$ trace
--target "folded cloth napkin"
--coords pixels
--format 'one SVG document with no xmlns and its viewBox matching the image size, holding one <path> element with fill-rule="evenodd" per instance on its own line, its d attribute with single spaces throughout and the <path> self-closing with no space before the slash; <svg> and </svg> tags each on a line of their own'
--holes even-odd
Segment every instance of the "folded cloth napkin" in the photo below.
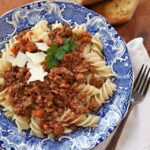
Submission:
<svg viewBox="0 0 150 150">
<path fill-rule="evenodd" d="M 148 92 L 145 98 L 144 97 L 144 102 L 135 106 L 132 111 L 129 117 L 121 136 L 117 146 L 116 150 L 150 150 L 150 116 L 149 118 L 150 112 L 150 87 L 148 91 Z M 143 38 L 136 38 L 129 42 L 127 45 L 131 59 L 133 65 L 133 69 L 135 78 L 136 78 L 138 72 L 142 65 L 143 64 L 147 64 L 150 68 L 150 58 L 143 44 Z M 105 150 L 106 145 L 108 144 L 111 138 L 113 138 L 113 137 L 114 132 L 110 137 L 106 138 L 108 139 L 100 145 L 95 148 L 95 150 Z"/>
</svg>

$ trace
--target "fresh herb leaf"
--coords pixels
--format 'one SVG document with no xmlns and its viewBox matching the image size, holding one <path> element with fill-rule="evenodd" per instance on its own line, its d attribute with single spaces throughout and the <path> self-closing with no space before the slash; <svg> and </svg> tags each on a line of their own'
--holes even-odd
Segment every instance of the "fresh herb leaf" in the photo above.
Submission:
<svg viewBox="0 0 150 150">
<path fill-rule="evenodd" d="M 65 45 L 62 47 L 65 52 L 69 52 L 70 46 L 71 45 Z"/>
<path fill-rule="evenodd" d="M 77 43 L 72 43 L 71 48 L 72 52 L 73 51 L 77 48 Z"/>
<path fill-rule="evenodd" d="M 71 38 L 66 38 L 68 39 L 65 39 L 64 45 L 70 45 L 72 40 Z"/>
<path fill-rule="evenodd" d="M 48 49 L 47 53 L 51 55 L 55 53 L 55 52 L 59 50 L 58 46 L 56 44 L 52 44 L 50 48 Z"/>
<path fill-rule="evenodd" d="M 55 58 L 46 57 L 45 59 L 47 67 L 50 69 L 52 69 L 52 68 L 57 66 L 58 62 L 59 61 Z"/>
<path fill-rule="evenodd" d="M 58 60 L 54 58 L 52 58 L 47 55 L 45 59 L 46 63 L 48 68 L 50 69 L 57 66 Z"/>
<path fill-rule="evenodd" d="M 46 63 L 49 69 L 50 69 L 57 66 L 58 62 L 59 61 L 64 57 L 65 53 L 68 53 L 74 51 L 77 47 L 77 43 L 75 43 L 75 42 L 72 38 L 68 38 L 64 41 L 64 45 L 59 47 L 55 44 L 52 44 L 50 48 L 49 48 L 47 52 L 47 56 L 45 58 Z"/>
<path fill-rule="evenodd" d="M 63 51 L 70 52 L 71 52 L 75 50 L 77 46 L 77 43 L 74 42 L 73 39 L 69 38 L 67 38 L 64 43 L 63 49 L 65 50 Z"/>
<path fill-rule="evenodd" d="M 56 44 L 52 44 L 50 48 L 49 48 L 47 52 L 47 56 L 45 58 L 46 64 L 48 67 L 50 69 L 57 66 L 58 60 L 54 57 L 55 53 L 59 50 L 58 46 Z"/>
<path fill-rule="evenodd" d="M 63 57 L 65 53 L 66 52 L 62 49 L 60 49 L 55 55 L 55 57 L 59 60 L 61 60 Z"/>
<path fill-rule="evenodd" d="M 52 68 L 57 66 L 58 62 L 58 60 L 54 58 L 50 60 L 52 61 L 51 62 L 49 67 Z"/>
</svg>

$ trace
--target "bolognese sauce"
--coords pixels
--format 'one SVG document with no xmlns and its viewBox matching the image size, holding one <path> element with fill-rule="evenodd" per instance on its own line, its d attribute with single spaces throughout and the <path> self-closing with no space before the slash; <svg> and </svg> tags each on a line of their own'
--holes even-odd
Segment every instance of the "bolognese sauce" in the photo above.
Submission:
<svg viewBox="0 0 150 150">
<path fill-rule="evenodd" d="M 70 53 L 65 54 L 63 58 L 59 61 L 58 66 L 51 69 L 48 69 L 44 61 L 42 64 L 44 68 L 48 73 L 43 82 L 41 81 L 35 81 L 28 83 L 27 82 L 30 76 L 29 70 L 26 66 L 22 68 L 16 67 L 11 67 L 11 69 L 5 72 L 2 77 L 3 77 L 5 81 L 4 84 L 0 85 L 0 89 L 1 91 L 7 88 L 7 93 L 10 97 L 10 101 L 13 107 L 16 114 L 20 116 L 24 116 L 40 118 L 40 127 L 42 131 L 46 134 L 52 133 L 55 137 L 59 137 L 63 134 L 64 130 L 63 122 L 57 119 L 69 108 L 74 113 L 76 117 L 82 114 L 95 111 L 99 108 L 96 102 L 87 103 L 87 97 L 86 93 L 81 93 L 80 91 L 74 83 L 78 84 L 85 83 L 88 74 L 95 74 L 96 72 L 95 68 L 90 65 L 87 61 L 82 55 L 83 50 L 86 45 L 91 41 L 91 36 L 87 32 L 83 32 L 80 36 L 74 36 L 72 30 L 69 26 L 65 25 L 61 28 L 57 28 L 49 32 L 49 37 L 50 39 L 49 46 L 53 43 L 57 44 L 58 46 L 62 45 L 67 37 L 72 37 L 78 44 L 78 45 L 75 51 Z M 27 30 L 19 33 L 16 37 L 19 41 L 11 50 L 16 56 L 19 51 L 24 52 L 29 52 L 33 53 L 39 51 L 35 44 L 30 41 L 26 39 L 23 39 L 23 35 L 29 31 Z M 103 80 L 93 77 L 92 76 L 91 84 L 95 86 L 100 88 L 104 82 Z M 71 129 L 76 130 L 77 128 L 76 123 L 69 126 Z"/>
</svg>

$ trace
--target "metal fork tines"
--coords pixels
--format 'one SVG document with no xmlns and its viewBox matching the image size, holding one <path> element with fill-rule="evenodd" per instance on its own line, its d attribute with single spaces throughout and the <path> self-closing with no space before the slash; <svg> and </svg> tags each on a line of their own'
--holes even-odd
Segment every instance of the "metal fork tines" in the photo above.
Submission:
<svg viewBox="0 0 150 150">
<path fill-rule="evenodd" d="M 126 123 L 130 113 L 133 107 L 137 104 L 138 104 L 143 101 L 146 94 L 148 90 L 150 82 L 150 68 L 147 66 L 143 64 L 138 74 L 134 84 L 133 91 L 133 95 L 134 101 L 132 101 L 130 105 L 127 113 L 126 116 L 120 124 L 116 131 L 116 132 L 108 145 L 105 150 L 115 150 L 116 146 L 118 142 L 124 127 Z"/>
<path fill-rule="evenodd" d="M 150 68 L 147 66 L 146 66 L 143 64 L 139 72 L 139 74 L 138 74 L 134 84 L 133 93 L 134 98 L 135 96 L 135 101 L 137 101 L 140 99 L 136 97 L 138 96 L 137 95 L 141 97 L 145 96 L 147 92 L 150 82 L 150 78 L 149 76 L 150 72 Z M 142 101 L 142 99 L 139 100 Z"/>
</svg>

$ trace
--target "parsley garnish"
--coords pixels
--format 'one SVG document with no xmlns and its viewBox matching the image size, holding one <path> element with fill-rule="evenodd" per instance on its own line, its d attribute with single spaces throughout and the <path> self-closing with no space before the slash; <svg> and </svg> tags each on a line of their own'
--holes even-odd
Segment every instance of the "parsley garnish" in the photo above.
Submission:
<svg viewBox="0 0 150 150">
<path fill-rule="evenodd" d="M 57 66 L 58 62 L 59 61 L 63 58 L 66 53 L 72 52 L 76 49 L 77 45 L 73 40 L 72 38 L 68 38 L 64 41 L 64 45 L 63 45 L 59 47 L 55 44 L 52 44 L 50 48 L 49 48 L 47 52 L 47 56 L 45 58 L 46 63 L 49 69 L 50 69 Z"/>
</svg>

